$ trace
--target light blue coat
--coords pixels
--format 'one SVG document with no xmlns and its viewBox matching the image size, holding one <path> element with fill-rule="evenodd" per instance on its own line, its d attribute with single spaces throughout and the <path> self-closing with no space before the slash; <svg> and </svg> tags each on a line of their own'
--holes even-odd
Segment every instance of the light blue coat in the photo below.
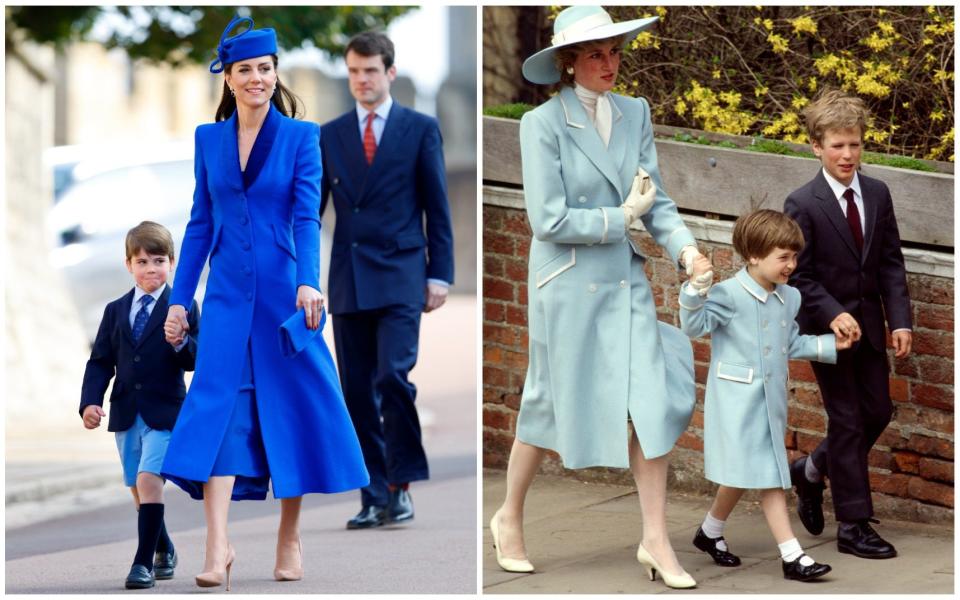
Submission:
<svg viewBox="0 0 960 600">
<path fill-rule="evenodd" d="M 687 282 L 682 286 L 680 296 L 681 329 L 692 338 L 711 333 L 711 361 L 707 380 L 704 410 L 704 453 L 706 478 L 722 485 L 750 489 L 791 488 L 784 438 L 787 422 L 788 359 L 803 359 L 835 364 L 837 359 L 834 334 L 801 336 L 795 319 L 801 303 L 800 291 L 787 285 L 777 285 L 773 292 L 768 292 L 747 273 L 746 269 L 741 269 L 735 276 L 714 286 L 706 299 L 692 293 Z"/>
<path fill-rule="evenodd" d="M 650 174 L 658 190 L 654 205 L 641 221 L 676 264 L 681 248 L 696 243 L 664 190 L 658 169 L 649 108 L 645 100 L 613 95 L 613 126 L 608 148 L 604 144 L 571 87 L 522 117 L 520 132 L 525 203 L 534 238 L 530 246 L 528 284 L 529 363 L 516 432 L 520 441 L 557 451 L 568 469 L 595 466 L 627 467 L 627 416 L 631 417 L 647 458 L 667 454 L 688 423 L 695 402 L 691 345 L 678 329 L 658 322 L 654 300 L 643 268 L 645 259 L 631 250 L 620 205 L 627 195 L 639 165 Z"/>
</svg>

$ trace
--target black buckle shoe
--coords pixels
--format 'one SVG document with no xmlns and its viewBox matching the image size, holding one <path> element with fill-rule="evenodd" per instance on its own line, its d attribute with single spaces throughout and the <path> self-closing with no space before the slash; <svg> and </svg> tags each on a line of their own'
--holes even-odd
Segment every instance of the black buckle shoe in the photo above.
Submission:
<svg viewBox="0 0 960 600">
<path fill-rule="evenodd" d="M 379 506 L 366 506 L 361 509 L 361 511 L 347 522 L 346 529 L 362 529 L 378 527 L 384 524 L 386 515 L 386 511 L 385 507 Z"/>
<path fill-rule="evenodd" d="M 175 548 L 172 548 L 167 551 L 157 551 L 155 555 L 154 564 L 154 575 L 156 580 L 166 580 L 173 579 L 174 575 L 174 570 L 178 563 L 178 557 Z"/>
<path fill-rule="evenodd" d="M 398 488 L 390 492 L 389 501 L 386 511 L 386 521 L 393 523 L 397 523 L 412 520 L 414 517 L 414 512 L 412 498 L 408 490 Z"/>
<path fill-rule="evenodd" d="M 896 557 L 897 553 L 893 545 L 882 538 L 871 526 L 870 522 L 879 523 L 871 518 L 857 522 L 839 522 L 837 536 L 838 552 L 850 554 L 863 558 L 874 559 L 884 559 Z"/>
<path fill-rule="evenodd" d="M 810 581 L 824 575 L 832 570 L 830 565 L 818 563 L 814 562 L 812 565 L 804 566 L 799 562 L 805 554 L 792 562 L 782 561 L 782 566 L 784 578 L 799 581 Z"/>
<path fill-rule="evenodd" d="M 709 554 L 717 565 L 723 567 L 735 567 L 741 564 L 740 558 L 728 551 L 717 548 L 717 543 L 724 540 L 722 536 L 718 538 L 711 538 L 706 535 L 700 526 L 697 531 L 693 541 L 693 545 L 700 550 Z"/>
<path fill-rule="evenodd" d="M 812 535 L 820 535 L 824 529 L 824 517 L 822 508 L 823 500 L 823 491 L 826 487 L 823 482 L 810 482 L 805 475 L 805 462 L 810 457 L 803 457 L 793 462 L 790 466 L 791 482 L 796 489 L 798 499 L 797 508 L 798 515 L 805 529 Z"/>
<path fill-rule="evenodd" d="M 125 589 L 145 589 L 154 587 L 155 583 L 155 578 L 153 572 L 148 570 L 146 566 L 138 564 L 133 564 L 125 582 Z"/>
</svg>

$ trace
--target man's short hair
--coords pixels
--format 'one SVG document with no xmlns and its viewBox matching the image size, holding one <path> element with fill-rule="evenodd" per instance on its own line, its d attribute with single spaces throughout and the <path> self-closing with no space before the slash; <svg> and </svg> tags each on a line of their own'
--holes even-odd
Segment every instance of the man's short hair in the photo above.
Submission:
<svg viewBox="0 0 960 600">
<path fill-rule="evenodd" d="M 789 249 L 798 252 L 803 248 L 804 242 L 803 234 L 799 226 L 792 218 L 781 212 L 768 209 L 761 209 L 740 217 L 736 222 L 733 233 L 733 245 L 738 254 L 746 261 L 752 258 L 763 259 L 777 248 Z"/>
<path fill-rule="evenodd" d="M 394 63 L 394 43 L 384 34 L 377 31 L 366 31 L 353 36 L 348 43 L 345 50 L 344 55 L 348 54 L 351 50 L 362 56 L 368 57 L 380 55 L 382 59 L 385 71 L 389 69 Z"/>
<path fill-rule="evenodd" d="M 171 234 L 167 228 L 155 222 L 145 221 L 128 231 L 125 242 L 126 259 L 130 260 L 142 250 L 151 255 L 167 255 L 171 261 L 175 259 L 174 250 L 174 244 Z"/>
<path fill-rule="evenodd" d="M 810 140 L 821 144 L 825 133 L 829 130 L 840 130 L 858 127 L 862 141 L 866 128 L 869 112 L 864 101 L 860 98 L 839 90 L 827 90 L 804 108 L 803 113 Z"/>
</svg>

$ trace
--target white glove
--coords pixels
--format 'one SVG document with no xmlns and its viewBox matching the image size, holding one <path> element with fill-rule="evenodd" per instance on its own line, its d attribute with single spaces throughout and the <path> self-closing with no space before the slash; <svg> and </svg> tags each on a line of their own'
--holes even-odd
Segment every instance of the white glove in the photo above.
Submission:
<svg viewBox="0 0 960 600">
<path fill-rule="evenodd" d="M 652 206 L 656 195 L 656 188 L 648 174 L 640 167 L 638 167 L 638 172 L 633 181 L 631 189 L 626 199 L 621 206 L 624 212 L 628 227 L 632 222 L 648 212 Z"/>
<path fill-rule="evenodd" d="M 684 247 L 681 251 L 681 259 L 686 268 L 687 275 L 691 276 L 689 280 L 690 286 L 697 291 L 700 296 L 706 296 L 713 283 L 713 270 L 709 271 L 698 276 L 693 276 L 693 265 L 695 260 L 702 255 L 696 247 L 691 245 Z"/>
</svg>

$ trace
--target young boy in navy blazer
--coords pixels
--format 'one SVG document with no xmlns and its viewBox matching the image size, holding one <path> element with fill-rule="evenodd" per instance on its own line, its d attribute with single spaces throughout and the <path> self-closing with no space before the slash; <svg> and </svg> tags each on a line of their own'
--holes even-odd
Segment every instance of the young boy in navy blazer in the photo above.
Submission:
<svg viewBox="0 0 960 600">
<path fill-rule="evenodd" d="M 911 348 L 911 308 L 899 235 L 889 190 L 883 182 L 858 173 L 867 117 L 866 105 L 858 98 L 836 90 L 825 93 L 805 109 L 806 122 L 814 153 L 823 164 L 814 179 L 788 196 L 783 210 L 799 223 L 806 242 L 790 281 L 802 293 L 802 306 L 797 318 L 802 333 L 851 335 L 860 342 L 838 356 L 837 365 L 812 363 L 828 418 L 826 439 L 809 455 L 791 464 L 791 479 L 798 492 L 798 514 L 807 530 L 817 536 L 824 528 L 822 506 L 823 476 L 829 476 L 838 528 L 838 551 L 860 557 L 879 559 L 897 556 L 894 547 L 875 532 L 870 524 L 873 513 L 868 468 L 868 452 L 886 427 L 892 415 L 884 320 L 889 328 L 896 358 L 907 357 Z"/>
<path fill-rule="evenodd" d="M 166 342 L 163 327 L 170 291 L 167 281 L 175 262 L 173 241 L 169 231 L 160 224 L 145 221 L 129 231 L 126 238 L 126 265 L 136 284 L 131 291 L 107 305 L 85 370 L 79 411 L 86 429 L 96 429 L 105 414 L 102 407 L 104 393 L 113 377 L 108 430 L 115 433 L 126 485 L 130 487 L 138 513 L 138 548 L 125 584 L 127 590 L 153 587 L 156 579 L 172 579 L 177 561 L 176 551 L 165 529 L 162 490 L 164 481 L 159 475 L 170 435 L 186 392 L 183 372 L 194 370 L 199 314 L 195 301 L 189 313 L 190 335 L 175 348 Z"/>
</svg>

